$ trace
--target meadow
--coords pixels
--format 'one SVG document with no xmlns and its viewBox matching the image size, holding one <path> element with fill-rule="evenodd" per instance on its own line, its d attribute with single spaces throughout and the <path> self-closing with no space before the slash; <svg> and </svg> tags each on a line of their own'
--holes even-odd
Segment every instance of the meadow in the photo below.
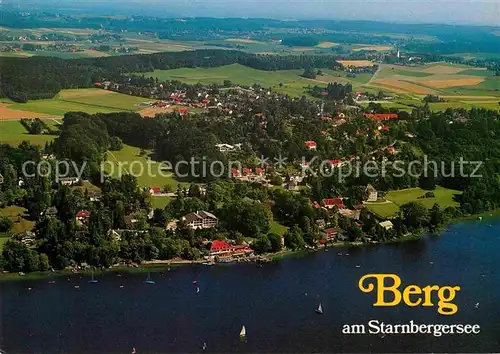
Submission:
<svg viewBox="0 0 500 354">
<path fill-rule="evenodd" d="M 455 207 L 459 206 L 458 202 L 454 200 L 454 196 L 462 194 L 460 191 L 445 188 L 438 186 L 432 191 L 427 191 L 420 188 L 415 188 L 393 191 L 390 192 L 385 196 L 386 202 L 374 203 L 365 204 L 368 208 L 377 215 L 383 218 L 389 218 L 394 216 L 399 210 L 400 206 L 410 202 L 416 202 L 420 203 L 430 210 L 436 202 L 442 209 L 450 206 Z M 432 198 L 421 198 L 426 192 L 431 192 L 436 196 Z"/>
<path fill-rule="evenodd" d="M 4 102 L 0 108 L 0 114 L 3 119 L 14 119 L 38 117 L 43 118 L 54 117 L 56 118 L 64 116 L 65 112 L 76 111 L 85 112 L 90 114 L 129 111 L 138 111 L 144 107 L 138 107 L 138 103 L 152 101 L 150 99 L 122 94 L 101 89 L 90 88 L 88 89 L 73 89 L 63 90 L 52 99 L 35 100 L 24 103 Z M 28 114 L 18 114 L 19 111 L 30 113 Z"/>
<path fill-rule="evenodd" d="M 307 79 L 300 76 L 304 70 L 263 71 L 251 68 L 238 64 L 232 64 L 230 65 L 212 68 L 186 68 L 167 70 L 156 70 L 144 75 L 150 77 L 155 77 L 161 80 L 177 80 L 192 84 L 200 83 L 205 84 L 215 83 L 222 84 L 224 80 L 229 80 L 235 84 L 244 85 L 249 86 L 253 84 L 258 84 L 267 88 L 272 88 L 277 91 L 295 96 L 301 96 L 305 94 L 305 87 L 314 85 L 325 86 L 330 82 L 353 83 L 353 89 L 359 88 L 370 80 L 371 75 L 367 74 L 358 75 L 356 79 L 352 80 L 346 78 L 345 73 L 331 70 L 322 70 L 324 75 L 317 76 L 317 79 Z"/>
<path fill-rule="evenodd" d="M 19 145 L 22 141 L 28 141 L 35 145 L 43 147 L 46 143 L 52 141 L 57 136 L 51 135 L 33 135 L 29 134 L 25 128 L 20 122 L 19 120 L 10 120 L 8 121 L 0 121 L 0 144 L 7 144 L 15 146 Z M 51 121 L 50 119 L 45 121 Z M 55 124 L 57 122 L 52 122 Z"/>
</svg>

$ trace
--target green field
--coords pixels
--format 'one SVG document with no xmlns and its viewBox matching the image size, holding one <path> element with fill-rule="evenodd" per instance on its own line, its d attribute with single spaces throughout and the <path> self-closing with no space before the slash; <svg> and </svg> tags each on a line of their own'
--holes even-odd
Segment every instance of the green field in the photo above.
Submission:
<svg viewBox="0 0 500 354">
<path fill-rule="evenodd" d="M 15 206 L 9 206 L 5 208 L 0 208 L 0 216 L 5 216 L 11 219 L 14 223 L 12 229 L 12 233 L 15 234 L 23 232 L 27 230 L 31 230 L 34 226 L 35 222 L 26 219 L 25 217 L 26 209 L 21 207 Z"/>
<path fill-rule="evenodd" d="M 418 199 L 428 191 L 426 191 L 420 188 L 414 188 L 389 192 L 385 198 L 389 203 L 371 203 L 366 206 L 373 212 L 382 218 L 386 218 L 394 216 L 398 212 L 401 205 L 411 202 L 418 202 L 430 209 L 436 202 L 442 209 L 451 206 L 456 207 L 460 204 L 454 200 L 454 196 L 460 194 L 462 192 L 437 186 L 435 190 L 431 191 L 435 194 L 435 198 L 426 198 Z"/>
<path fill-rule="evenodd" d="M 99 89 L 73 89 L 69 90 L 62 90 L 58 95 L 51 99 L 29 101 L 26 103 L 14 103 L 9 105 L 8 108 L 13 109 L 53 115 L 58 116 L 62 116 L 66 113 L 72 111 L 78 111 L 85 112 L 90 114 L 129 111 L 137 111 L 142 108 L 136 105 L 140 104 L 138 103 L 151 101 L 151 99 L 142 98 Z"/>
<path fill-rule="evenodd" d="M 15 146 L 19 145 L 22 141 L 28 141 L 35 145 L 44 146 L 46 142 L 49 142 L 55 139 L 56 136 L 50 135 L 32 135 L 28 133 L 23 125 L 18 121 L 14 120 L 12 121 L 0 121 L 0 143 L 8 144 Z"/>
<path fill-rule="evenodd" d="M 325 86 L 330 82 L 335 82 L 344 83 L 351 82 L 354 90 L 360 87 L 370 80 L 371 75 L 367 74 L 358 75 L 355 79 L 347 79 L 344 72 L 337 72 L 330 70 L 323 70 L 324 76 L 319 76 L 314 80 L 301 77 L 303 70 L 266 71 L 251 68 L 238 64 L 232 64 L 230 65 L 212 68 L 186 68 L 167 70 L 158 70 L 144 74 L 149 77 L 155 77 L 161 80 L 178 80 L 190 84 L 194 84 L 198 83 L 207 84 L 211 83 L 222 84 L 224 80 L 229 80 L 235 84 L 249 86 L 253 84 L 258 84 L 266 88 L 271 87 L 277 91 L 295 96 L 302 96 L 305 92 L 305 87 L 314 85 Z"/>
<path fill-rule="evenodd" d="M 166 185 L 171 185 L 174 191 L 176 189 L 178 184 L 184 184 L 175 180 L 171 171 L 167 171 L 164 164 L 153 161 L 151 162 L 150 166 L 151 173 L 148 173 L 148 157 L 139 155 L 141 149 L 124 144 L 124 148 L 120 151 L 107 152 L 107 161 L 104 167 L 104 171 L 114 177 L 118 178 L 120 174 L 131 174 L 137 177 L 137 182 L 140 187 L 158 187 L 162 188 Z M 164 171 L 161 170 L 163 166 Z M 161 201 L 156 202 L 161 203 Z"/>
</svg>

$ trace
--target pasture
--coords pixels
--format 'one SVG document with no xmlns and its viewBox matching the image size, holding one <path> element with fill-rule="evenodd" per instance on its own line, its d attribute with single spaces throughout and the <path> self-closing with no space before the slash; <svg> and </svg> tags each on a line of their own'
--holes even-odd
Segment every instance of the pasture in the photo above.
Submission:
<svg viewBox="0 0 500 354">
<path fill-rule="evenodd" d="M 105 90 L 92 88 L 90 89 L 75 89 L 63 90 L 52 99 L 36 100 L 29 101 L 25 103 L 5 103 L 0 108 L 0 117 L 4 117 L 4 119 L 15 119 L 40 117 L 38 118 L 62 117 L 66 112 L 75 111 L 85 112 L 90 114 L 129 111 L 137 111 L 141 109 L 138 105 L 138 103 L 152 101 L 150 99 L 127 95 Z M 3 113 L 7 111 L 10 115 Z"/>
<path fill-rule="evenodd" d="M 369 209 L 380 217 L 385 218 L 393 217 L 399 210 L 399 207 L 410 202 L 416 202 L 420 203 L 430 210 L 436 202 L 442 209 L 450 206 L 455 207 L 460 204 L 454 200 L 455 195 L 461 195 L 460 191 L 445 188 L 438 186 L 432 191 L 427 191 L 420 188 L 413 188 L 388 192 L 385 198 L 387 202 L 375 203 L 371 203 L 365 204 Z M 434 198 L 421 198 L 426 192 L 430 192 L 434 193 Z"/>
</svg>

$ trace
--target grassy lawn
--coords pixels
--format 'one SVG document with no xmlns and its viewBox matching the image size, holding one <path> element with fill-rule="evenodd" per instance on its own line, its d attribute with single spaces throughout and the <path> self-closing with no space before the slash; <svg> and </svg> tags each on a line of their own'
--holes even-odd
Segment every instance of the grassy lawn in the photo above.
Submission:
<svg viewBox="0 0 500 354">
<path fill-rule="evenodd" d="M 56 136 L 50 135 L 32 135 L 27 132 L 23 125 L 18 121 L 14 120 L 10 121 L 0 121 L 0 143 L 8 144 L 15 146 L 19 145 L 23 141 L 28 141 L 35 145 L 44 146 L 46 142 L 49 142 L 55 139 Z"/>
<path fill-rule="evenodd" d="M 453 199 L 455 195 L 461 194 L 462 192 L 437 186 L 435 190 L 431 191 L 435 194 L 435 198 L 426 198 L 418 199 L 429 191 L 426 191 L 420 188 L 414 188 L 389 192 L 386 196 L 386 200 L 390 202 L 390 203 L 367 204 L 367 207 L 376 214 L 384 218 L 393 216 L 398 212 L 401 205 L 411 202 L 417 202 L 422 204 L 429 209 L 436 203 L 442 208 L 445 208 L 451 206 L 455 207 L 460 204 Z"/>
<path fill-rule="evenodd" d="M 0 209 L 0 216 L 5 216 L 11 219 L 14 223 L 12 230 L 12 233 L 17 234 L 33 228 L 35 224 L 35 222 L 25 219 L 25 214 L 27 210 L 24 208 L 16 206 L 11 206 Z"/>
<path fill-rule="evenodd" d="M 152 205 L 153 209 L 163 209 L 169 204 L 170 200 L 168 197 L 152 197 L 151 200 Z"/>
<path fill-rule="evenodd" d="M 285 233 L 288 229 L 288 227 L 284 226 L 277 222 L 278 221 L 273 220 L 271 223 L 269 233 L 275 233 L 281 236 L 285 234 Z"/>
<path fill-rule="evenodd" d="M 140 150 L 142 149 L 123 144 L 124 148 L 120 151 L 107 152 L 107 161 L 104 167 L 105 172 L 113 176 L 118 178 L 121 171 L 121 175 L 129 173 L 137 177 L 137 182 L 140 187 L 159 187 L 163 188 L 167 184 L 172 186 L 175 191 L 178 184 L 184 184 L 174 179 L 172 172 L 165 170 L 166 165 L 153 161 L 150 162 L 150 169 L 151 173 L 148 173 L 148 156 L 140 156 Z"/>
</svg>

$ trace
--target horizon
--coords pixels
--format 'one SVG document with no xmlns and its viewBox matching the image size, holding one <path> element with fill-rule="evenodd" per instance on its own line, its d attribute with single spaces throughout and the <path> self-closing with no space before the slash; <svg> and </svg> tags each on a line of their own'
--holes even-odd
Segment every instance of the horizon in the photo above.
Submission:
<svg viewBox="0 0 500 354">
<path fill-rule="evenodd" d="M 444 0 L 428 0 L 415 2 L 410 0 L 359 0 L 348 2 L 344 1 L 324 0 L 296 0 L 288 1 L 285 8 L 282 0 L 250 0 L 236 2 L 232 0 L 200 0 L 176 2 L 157 0 L 146 1 L 128 0 L 110 0 L 103 2 L 88 0 L 79 1 L 73 0 L 58 3 L 53 0 L 36 0 L 27 2 L 19 0 L 7 0 L 2 3 L 23 10 L 40 10 L 50 12 L 65 12 L 104 16 L 129 16 L 136 15 L 141 16 L 171 18 L 198 18 L 202 17 L 221 18 L 249 18 L 272 19 L 284 21 L 328 21 L 365 21 L 404 24 L 426 25 L 435 24 L 484 26 L 500 27 L 500 2 L 485 0 L 454 1 Z M 470 11 L 470 6 L 474 6 L 474 11 Z"/>
</svg>

